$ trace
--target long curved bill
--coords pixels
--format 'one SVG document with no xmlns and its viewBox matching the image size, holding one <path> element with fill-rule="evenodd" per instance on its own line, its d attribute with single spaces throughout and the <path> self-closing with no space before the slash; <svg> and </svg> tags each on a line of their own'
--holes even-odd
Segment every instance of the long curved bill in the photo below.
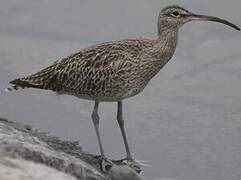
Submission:
<svg viewBox="0 0 241 180">
<path fill-rule="evenodd" d="M 201 15 L 195 14 L 191 14 L 189 18 L 191 19 L 189 20 L 193 20 L 206 21 L 212 21 L 224 24 L 229 26 L 239 31 L 240 31 L 240 28 L 232 23 L 226 20 L 219 18 L 211 16 Z"/>
</svg>

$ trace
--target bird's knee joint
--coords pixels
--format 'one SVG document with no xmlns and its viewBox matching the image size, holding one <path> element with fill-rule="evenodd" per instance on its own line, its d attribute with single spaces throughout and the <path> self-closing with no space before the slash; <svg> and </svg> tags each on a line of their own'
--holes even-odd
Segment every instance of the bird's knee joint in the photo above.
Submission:
<svg viewBox="0 0 241 180">
<path fill-rule="evenodd" d="M 95 112 L 93 112 L 92 115 L 92 119 L 94 124 L 98 124 L 99 122 L 99 115 Z"/>
<path fill-rule="evenodd" d="M 117 118 L 119 125 L 124 125 L 124 121 L 122 117 L 121 116 L 117 116 Z"/>
</svg>

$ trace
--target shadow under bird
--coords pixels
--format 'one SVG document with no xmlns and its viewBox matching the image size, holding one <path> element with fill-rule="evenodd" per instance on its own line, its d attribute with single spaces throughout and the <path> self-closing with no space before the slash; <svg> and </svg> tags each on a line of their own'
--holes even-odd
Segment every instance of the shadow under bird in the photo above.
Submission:
<svg viewBox="0 0 241 180">
<path fill-rule="evenodd" d="M 122 104 L 123 100 L 136 95 L 144 89 L 148 83 L 163 67 L 172 57 L 176 48 L 178 39 L 178 32 L 179 28 L 186 23 L 192 21 L 213 21 L 227 25 L 235 29 L 240 31 L 240 28 L 226 20 L 210 16 L 194 14 L 179 6 L 168 6 L 161 10 L 158 19 L 158 39 L 129 39 L 107 42 L 95 45 L 82 49 L 78 52 L 60 60 L 55 62 L 48 67 L 34 74 L 22 78 L 16 79 L 10 82 L 14 86 L 7 89 L 8 91 L 26 88 L 36 88 L 50 90 L 54 91 L 60 94 L 67 94 L 90 100 L 95 101 L 94 108 L 92 114 L 92 118 L 98 140 L 101 156 L 99 157 L 101 169 L 105 171 L 114 164 L 109 160 L 105 156 L 99 132 L 99 117 L 98 113 L 99 103 L 103 101 L 110 101 L 117 102 L 117 119 L 124 141 L 126 152 L 126 157 L 123 161 L 137 171 L 140 171 L 140 165 L 132 156 L 129 147 L 124 127 Z"/>
</svg>

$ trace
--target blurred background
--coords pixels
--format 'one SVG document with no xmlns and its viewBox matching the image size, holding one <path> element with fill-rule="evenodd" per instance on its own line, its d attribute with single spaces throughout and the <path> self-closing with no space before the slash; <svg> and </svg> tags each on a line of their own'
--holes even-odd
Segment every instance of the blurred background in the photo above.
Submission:
<svg viewBox="0 0 241 180">
<path fill-rule="evenodd" d="M 143 93 L 124 102 L 124 114 L 130 145 L 136 159 L 141 160 L 147 160 L 153 167 L 143 167 L 145 179 L 153 180 L 241 180 L 241 48 L 241 33 L 221 24 L 205 22 L 193 22 L 186 25 L 180 30 L 178 47 L 174 57 L 150 83 Z M 57 60 L 90 45 L 106 41 L 128 38 L 144 37 L 155 38 L 157 33 L 156 24 L 159 11 L 166 5 L 178 4 L 193 12 L 221 17 L 241 26 L 241 1 L 235 0 L 205 0 L 201 1 L 185 0 L 161 0 L 54 0 L 0 0 L 0 116 L 6 118 L 32 126 L 41 130 L 68 140 L 79 141 L 84 150 L 95 154 L 99 154 L 96 137 L 90 116 L 93 106 L 93 102 L 76 98 L 71 96 L 56 96 L 53 92 L 29 89 L 17 92 L 7 93 L 3 89 L 9 86 L 8 82 L 17 77 L 35 72 Z M 101 123 L 101 133 L 106 153 L 111 158 L 120 159 L 125 156 L 124 146 L 116 120 L 116 103 L 102 103 L 100 107 Z"/>
</svg>

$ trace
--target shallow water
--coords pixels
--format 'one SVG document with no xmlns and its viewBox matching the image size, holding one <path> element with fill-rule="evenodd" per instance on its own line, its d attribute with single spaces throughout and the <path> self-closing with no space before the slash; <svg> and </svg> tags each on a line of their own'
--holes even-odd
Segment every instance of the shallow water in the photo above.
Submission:
<svg viewBox="0 0 241 180">
<path fill-rule="evenodd" d="M 166 66 L 150 83 L 142 94 L 124 101 L 124 114 L 131 148 L 137 160 L 147 160 L 153 167 L 144 167 L 144 177 L 149 180 L 241 180 L 241 94 L 241 51 L 241 33 L 219 24 L 207 23 L 190 23 L 181 29 L 178 47 L 174 58 Z M 123 39 L 127 37 L 156 37 L 156 20 L 159 10 L 169 3 L 165 1 L 125 0 L 121 1 L 101 0 L 74 0 L 66 1 L 62 0 L 42 1 L 14 0 L 5 1 L 1 0 L 0 11 L 0 89 L 8 88 L 8 81 L 22 75 L 32 73 L 46 66 L 54 61 L 90 44 L 116 39 Z M 77 140 L 82 144 L 85 150 L 94 153 L 98 153 L 96 138 L 90 117 L 93 106 L 93 102 L 82 100 L 69 96 L 56 96 L 53 92 L 36 90 L 25 90 L 11 93 L 0 92 L 0 116 L 31 125 L 43 131 L 71 140 Z M 106 153 L 109 157 L 120 159 L 124 157 L 124 147 L 116 121 L 116 103 L 102 103 L 100 108 L 101 120 L 101 132 Z M 236 0 L 225 1 L 219 0 L 195 2 L 190 0 L 185 0 L 180 4 L 197 13 L 213 15 L 228 19 L 240 26 L 241 20 L 240 2 Z"/>
</svg>

